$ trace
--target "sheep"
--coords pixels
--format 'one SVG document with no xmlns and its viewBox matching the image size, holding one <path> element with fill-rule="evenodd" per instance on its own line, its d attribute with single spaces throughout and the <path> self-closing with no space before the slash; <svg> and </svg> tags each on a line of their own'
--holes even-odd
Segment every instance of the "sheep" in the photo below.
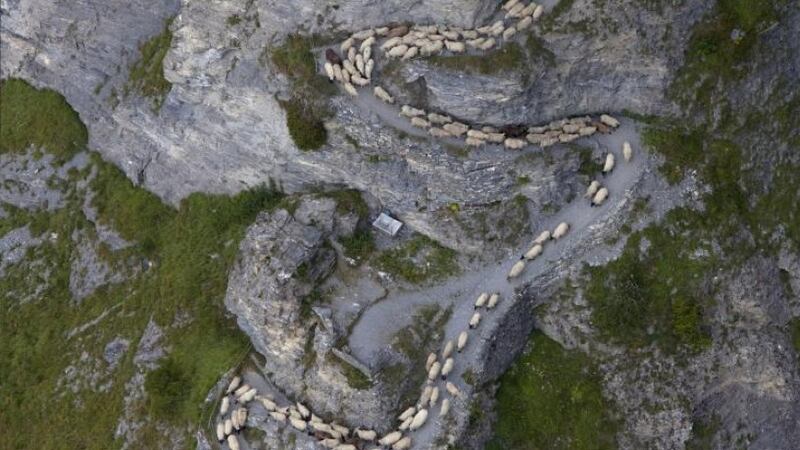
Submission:
<svg viewBox="0 0 800 450">
<path fill-rule="evenodd" d="M 444 37 L 450 41 L 457 41 L 460 37 L 459 32 L 455 31 L 451 31 L 443 30 L 445 31 L 440 30 L 439 34 L 443 35 Z"/>
<path fill-rule="evenodd" d="M 412 46 L 408 48 L 408 49 L 405 53 L 401 58 L 403 61 L 408 60 L 418 55 L 419 51 L 419 47 L 413 46 Z"/>
<path fill-rule="evenodd" d="M 525 5 L 521 3 L 518 3 L 512 7 L 506 14 L 506 17 L 512 18 L 516 18 L 521 16 L 520 12 L 524 9 L 525 9 Z"/>
<path fill-rule="evenodd" d="M 442 352 L 442 358 L 447 358 L 451 356 L 453 352 L 454 348 L 454 344 L 452 340 L 448 340 L 444 346 Z"/>
<path fill-rule="evenodd" d="M 401 25 L 393 27 L 387 32 L 386 36 L 389 38 L 397 37 L 402 36 L 408 33 L 409 29 L 410 28 L 406 25 Z"/>
<path fill-rule="evenodd" d="M 605 174 L 610 172 L 613 170 L 615 163 L 615 158 L 613 153 L 608 153 L 606 157 L 602 172 Z"/>
<path fill-rule="evenodd" d="M 411 125 L 416 127 L 423 128 L 429 128 L 430 126 L 430 122 L 420 117 L 412 117 L 411 120 Z"/>
<path fill-rule="evenodd" d="M 499 300 L 499 294 L 495 293 L 490 296 L 487 306 L 487 309 L 492 309 L 495 307 Z"/>
<path fill-rule="evenodd" d="M 422 393 L 417 403 L 418 407 L 422 408 L 423 407 L 430 401 L 430 398 L 432 394 L 432 386 L 429 385 L 424 388 Z"/>
<path fill-rule="evenodd" d="M 343 67 L 351 76 L 354 75 L 359 74 L 359 72 L 354 63 L 349 60 L 345 60 L 343 63 Z"/>
<path fill-rule="evenodd" d="M 289 419 L 291 426 L 299 431 L 305 431 L 307 427 L 307 422 L 301 419 L 293 418 L 295 417 L 290 417 Z"/>
<path fill-rule="evenodd" d="M 487 132 L 488 140 L 489 142 L 498 143 L 502 143 L 505 141 L 506 137 L 504 133 L 496 132 L 489 132 L 488 134 Z"/>
<path fill-rule="evenodd" d="M 425 111 L 418 109 L 412 107 L 408 105 L 402 105 L 400 111 L 400 115 L 410 118 L 418 116 L 422 116 L 425 115 Z"/>
<path fill-rule="evenodd" d="M 623 144 L 623 156 L 626 162 L 629 162 L 632 158 L 633 153 L 632 148 L 629 142 L 626 140 Z"/>
<path fill-rule="evenodd" d="M 225 439 L 226 436 L 225 431 L 224 422 L 221 421 L 217 423 L 216 428 L 216 435 L 219 443 L 222 443 Z"/>
<path fill-rule="evenodd" d="M 468 146 L 475 147 L 479 147 L 485 145 L 485 141 L 480 139 L 469 137 L 467 137 L 465 141 L 466 145 Z"/>
<path fill-rule="evenodd" d="M 334 76 L 337 81 L 342 82 L 344 81 L 342 69 L 340 65 L 337 64 L 333 66 Z"/>
<path fill-rule="evenodd" d="M 481 37 L 465 41 L 467 45 L 473 48 L 478 49 L 486 42 L 486 38 L 482 37 Z"/>
<path fill-rule="evenodd" d="M 338 424 L 334 422 L 335 423 L 331 423 L 331 427 L 337 432 L 344 436 L 345 438 L 349 436 L 350 432 L 349 428 L 346 427 Z"/>
<path fill-rule="evenodd" d="M 421 48 L 420 52 L 423 56 L 427 56 L 438 53 L 444 48 L 442 41 L 437 41 L 426 45 Z"/>
<path fill-rule="evenodd" d="M 519 0 L 510 0 L 506 2 L 502 7 L 503 10 L 508 11 L 512 9 L 514 7 L 519 3 Z"/>
<path fill-rule="evenodd" d="M 552 233 L 552 238 L 553 240 L 557 240 L 561 238 L 566 235 L 569 230 L 569 225 L 565 222 L 561 222 L 561 223 L 557 225 L 557 226 Z"/>
<path fill-rule="evenodd" d="M 543 148 L 545 148 L 553 145 L 558 142 L 558 138 L 554 137 L 550 137 L 545 139 L 541 141 L 539 145 Z"/>
<path fill-rule="evenodd" d="M 593 126 L 584 126 L 579 129 L 578 134 L 581 136 L 589 136 L 593 134 L 597 131 L 597 128 Z"/>
<path fill-rule="evenodd" d="M 474 305 L 474 309 L 477 309 L 484 306 L 486 302 L 487 299 L 488 301 L 489 294 L 485 292 L 480 294 L 478 298 L 476 300 Z"/>
<path fill-rule="evenodd" d="M 544 230 L 546 231 L 541 232 L 533 242 L 533 244 L 543 244 L 548 240 L 550 239 L 551 235 L 550 231 L 548 230 Z"/>
<path fill-rule="evenodd" d="M 616 128 L 621 124 L 618 120 L 611 116 L 606 114 L 604 114 L 600 116 L 600 120 L 603 124 L 608 126 L 612 128 Z"/>
<path fill-rule="evenodd" d="M 531 2 L 530 4 L 525 7 L 520 11 L 519 16 L 520 17 L 529 18 L 525 16 L 529 16 L 532 15 L 538 5 L 534 2 Z"/>
<path fill-rule="evenodd" d="M 504 21 L 503 19 L 499 19 L 491 25 L 492 32 L 494 32 L 494 30 L 500 29 L 502 33 L 502 29 L 504 28 Z"/>
<path fill-rule="evenodd" d="M 468 334 L 466 331 L 462 331 L 459 335 L 457 342 L 457 349 L 458 353 L 461 353 L 465 346 L 467 342 L 468 338 Z"/>
<path fill-rule="evenodd" d="M 352 96 L 356 97 L 358 96 L 358 92 L 355 88 L 350 82 L 346 82 L 345 84 L 344 82 L 344 88 L 346 92 Z"/>
<path fill-rule="evenodd" d="M 433 387 L 430 398 L 429 405 L 431 407 L 435 406 L 438 400 L 439 396 L 439 388 L 437 387 Z"/>
<path fill-rule="evenodd" d="M 280 412 L 276 411 L 273 411 L 269 413 L 271 417 L 281 423 L 285 423 L 286 421 L 286 415 Z"/>
<path fill-rule="evenodd" d="M 414 28 L 416 31 L 428 34 L 438 32 L 438 27 L 435 25 L 415 25 Z"/>
<path fill-rule="evenodd" d="M 474 30 L 464 30 L 460 32 L 461 36 L 465 39 L 476 39 L 478 36 L 478 32 Z"/>
<path fill-rule="evenodd" d="M 508 28 L 503 32 L 502 36 L 504 40 L 509 40 L 515 33 L 516 35 L 517 29 L 513 26 L 512 26 Z"/>
<path fill-rule="evenodd" d="M 230 450 L 239 450 L 240 448 L 238 440 L 236 436 L 232 434 L 227 437 L 227 442 Z"/>
<path fill-rule="evenodd" d="M 402 44 L 401 44 L 391 48 L 387 53 L 388 56 L 391 57 L 395 58 L 403 56 L 407 52 L 409 48 L 408 45 Z"/>
<path fill-rule="evenodd" d="M 427 358 L 425 366 L 425 370 L 428 371 L 436 360 L 436 354 L 434 353 L 430 353 Z"/>
<path fill-rule="evenodd" d="M 390 27 L 380 27 L 375 29 L 375 34 L 378 36 L 384 36 L 388 34 L 389 28 Z"/>
<path fill-rule="evenodd" d="M 439 413 L 439 417 L 444 417 L 449 412 L 450 406 L 450 401 L 448 398 L 444 398 L 442 402 Z"/>
<path fill-rule="evenodd" d="M 342 444 L 335 447 L 334 450 L 357 450 L 357 447 L 351 444 Z"/>
<path fill-rule="evenodd" d="M 416 407 L 412 406 L 408 408 L 399 416 L 398 415 L 398 420 L 402 422 L 410 417 L 412 417 L 416 412 Z"/>
<path fill-rule="evenodd" d="M 374 95 L 386 103 L 390 104 L 394 104 L 394 99 L 386 90 L 379 86 L 376 86 L 373 91 Z"/>
<path fill-rule="evenodd" d="M 568 143 L 573 141 L 579 138 L 581 136 L 578 134 L 560 134 L 558 140 L 563 143 Z"/>
<path fill-rule="evenodd" d="M 532 260 L 539 256 L 543 251 L 543 248 L 541 244 L 535 244 L 524 254 L 524 258 L 528 260 Z"/>
<path fill-rule="evenodd" d="M 355 64 L 356 68 L 360 74 L 364 74 L 365 72 L 365 68 L 364 59 L 362 54 L 358 54 L 357 56 L 356 54 L 356 59 Z"/>
<path fill-rule="evenodd" d="M 370 36 L 361 43 L 360 48 L 361 51 L 365 50 L 365 49 L 370 47 L 374 44 L 376 40 L 374 36 Z"/>
<path fill-rule="evenodd" d="M 374 64 L 375 64 L 373 59 L 367 59 L 365 63 L 365 70 L 364 74 L 368 80 L 369 78 L 370 80 L 373 71 L 374 69 Z"/>
<path fill-rule="evenodd" d="M 226 436 L 231 434 L 233 431 L 233 421 L 229 418 L 224 421 L 224 432 Z"/>
<path fill-rule="evenodd" d="M 394 37 L 393 38 L 386 40 L 380 47 L 382 50 L 386 50 L 391 48 L 401 43 L 402 41 L 401 37 Z"/>
<path fill-rule="evenodd" d="M 446 389 L 450 395 L 456 397 L 460 395 L 460 392 L 458 388 L 452 383 L 448 381 L 445 385 Z"/>
<path fill-rule="evenodd" d="M 453 369 L 454 365 L 454 361 L 452 357 L 446 359 L 442 367 L 441 374 L 441 376 L 442 380 L 446 380 L 448 376 Z"/>
<path fill-rule="evenodd" d="M 496 43 L 495 39 L 493 38 L 487 38 L 478 48 L 482 50 L 488 50 L 492 48 Z"/>
<path fill-rule="evenodd" d="M 545 133 L 547 131 L 547 127 L 545 126 L 532 126 L 528 128 L 528 132 L 530 133 L 539 134 Z"/>
<path fill-rule="evenodd" d="M 241 377 L 237 376 L 235 376 L 231 381 L 228 386 L 225 392 L 225 394 L 229 394 L 239 387 L 239 386 L 241 382 Z"/>
<path fill-rule="evenodd" d="M 467 136 L 476 139 L 484 140 L 488 139 L 488 135 L 480 130 L 471 129 L 467 131 Z"/>
<path fill-rule="evenodd" d="M 577 133 L 581 127 L 580 125 L 572 123 L 569 123 L 564 125 L 562 129 L 566 133 Z"/>
<path fill-rule="evenodd" d="M 439 375 L 441 367 L 440 363 L 437 361 L 432 364 L 432 365 L 429 371 L 428 372 L 428 380 L 433 381 Z"/>
<path fill-rule="evenodd" d="M 327 438 L 329 439 L 324 439 L 320 441 L 320 443 L 323 447 L 331 449 L 335 449 L 339 444 L 340 446 L 340 441 L 337 439 L 331 438 Z"/>
<path fill-rule="evenodd" d="M 334 71 L 333 66 L 330 62 L 325 62 L 324 65 L 324 70 L 330 81 L 332 81 L 335 79 L 335 75 Z"/>
<path fill-rule="evenodd" d="M 359 439 L 366 441 L 373 441 L 376 439 L 377 435 L 376 431 L 370 430 L 366 430 L 356 429 L 355 432 Z"/>
<path fill-rule="evenodd" d="M 328 424 L 322 423 L 313 422 L 309 422 L 309 427 L 315 431 L 330 434 L 332 434 L 333 429 Z"/>
<path fill-rule="evenodd" d="M 389 446 L 399 441 L 402 437 L 402 433 L 398 431 L 393 431 L 382 438 L 377 442 L 383 446 Z"/>
<path fill-rule="evenodd" d="M 455 121 L 450 123 L 443 125 L 443 129 L 447 131 L 454 136 L 459 137 L 468 131 L 469 128 L 464 124 Z"/>
<path fill-rule="evenodd" d="M 309 420 L 310 423 L 323 423 L 323 420 L 319 417 L 312 413 L 311 412 L 311 416 Z"/>
<path fill-rule="evenodd" d="M 310 411 L 306 406 L 301 403 L 297 402 L 296 405 L 299 412 L 304 419 L 309 419 L 311 415 Z"/>
<path fill-rule="evenodd" d="M 602 205 L 607 198 L 609 194 L 609 192 L 607 188 L 603 187 L 604 188 L 600 188 L 594 196 L 592 200 L 592 206 L 598 206 Z"/>
<path fill-rule="evenodd" d="M 421 409 L 416 413 L 410 426 L 409 427 L 409 431 L 414 431 L 422 427 L 427 419 L 428 413 L 428 409 Z"/>
<path fill-rule="evenodd" d="M 224 415 L 228 412 L 230 401 L 229 403 L 229 398 L 226 394 L 222 399 L 220 407 L 220 415 Z"/>
<path fill-rule="evenodd" d="M 289 407 L 289 415 L 291 418 L 300 419 L 302 420 L 303 419 L 301 415 L 293 405 Z"/>
<path fill-rule="evenodd" d="M 520 260 L 515 263 L 510 270 L 507 276 L 508 279 L 516 278 L 518 276 L 522 273 L 525 267 L 525 263 L 524 260 Z"/>
<path fill-rule="evenodd" d="M 360 87 L 364 87 L 370 84 L 369 80 L 361 76 L 356 74 L 351 77 L 351 83 L 360 86 Z"/>
<path fill-rule="evenodd" d="M 465 44 L 463 42 L 459 42 L 447 40 L 444 44 L 448 51 L 455 53 L 461 53 L 465 52 L 466 48 Z"/>
<path fill-rule="evenodd" d="M 432 41 L 445 41 L 447 38 L 445 36 L 438 34 L 431 34 L 427 36 L 426 37 L 426 38 Z"/>
<path fill-rule="evenodd" d="M 344 52 L 348 51 L 353 45 L 355 41 L 352 37 L 347 39 L 343 42 L 342 43 L 340 47 L 341 51 Z"/>
<path fill-rule="evenodd" d="M 438 138 L 448 138 L 453 136 L 448 132 L 447 131 L 437 127 L 433 127 L 428 130 L 428 131 L 431 136 Z"/>
<path fill-rule="evenodd" d="M 244 404 L 249 402 L 253 400 L 255 397 L 257 393 L 257 388 L 253 388 L 248 391 L 240 396 L 237 400 L 240 403 Z"/>
<path fill-rule="evenodd" d="M 401 424 L 398 428 L 398 430 L 403 431 L 407 431 L 413 421 L 413 416 L 408 418 L 404 421 Z"/>
<path fill-rule="evenodd" d="M 239 417 L 238 421 L 240 425 L 242 428 L 246 426 L 247 416 L 248 418 L 248 413 L 246 408 L 240 408 L 236 411 Z"/>
<path fill-rule="evenodd" d="M 538 5 L 533 12 L 531 16 L 534 20 L 540 18 L 544 11 L 543 10 L 543 5 Z"/>
<path fill-rule="evenodd" d="M 479 312 L 475 312 L 469 321 L 469 327 L 473 329 L 477 327 L 478 326 L 480 322 L 481 316 Z"/>
<path fill-rule="evenodd" d="M 402 438 L 392 445 L 392 450 L 408 450 L 411 446 L 411 438 L 407 436 L 403 438 Z"/>
<path fill-rule="evenodd" d="M 448 116 L 435 113 L 432 112 L 427 115 L 428 119 L 431 123 L 439 124 L 443 124 L 452 122 L 452 119 Z"/>
<path fill-rule="evenodd" d="M 352 47 L 348 50 L 347 61 L 348 59 L 351 63 L 355 64 L 357 53 L 358 55 L 356 48 Z"/>
<path fill-rule="evenodd" d="M 241 424 L 239 422 L 239 416 L 237 413 L 237 411 L 233 411 L 230 416 L 231 423 L 233 430 L 234 430 L 238 433 L 241 428 Z"/>
<path fill-rule="evenodd" d="M 351 81 L 351 76 L 350 72 L 346 70 L 342 70 L 342 83 L 350 83 Z"/>
<path fill-rule="evenodd" d="M 249 385 L 247 384 L 243 384 L 245 385 L 242 385 L 234 391 L 234 397 L 238 398 L 239 397 L 251 389 Z"/>
<path fill-rule="evenodd" d="M 524 140 L 516 138 L 507 138 L 504 142 L 505 147 L 509 149 L 522 149 L 527 144 Z"/>
<path fill-rule="evenodd" d="M 532 144 L 536 145 L 541 143 L 545 138 L 546 136 L 543 134 L 530 133 L 526 135 L 526 139 Z"/>
</svg>

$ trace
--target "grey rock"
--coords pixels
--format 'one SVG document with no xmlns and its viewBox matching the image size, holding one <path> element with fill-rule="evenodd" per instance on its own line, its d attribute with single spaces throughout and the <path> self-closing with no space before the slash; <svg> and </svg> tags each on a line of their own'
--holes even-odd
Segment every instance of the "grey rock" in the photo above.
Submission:
<svg viewBox="0 0 800 450">
<path fill-rule="evenodd" d="M 103 356 L 104 359 L 112 370 L 117 366 L 129 347 L 131 341 L 118 336 L 107 344 L 104 349 Z"/>
</svg>

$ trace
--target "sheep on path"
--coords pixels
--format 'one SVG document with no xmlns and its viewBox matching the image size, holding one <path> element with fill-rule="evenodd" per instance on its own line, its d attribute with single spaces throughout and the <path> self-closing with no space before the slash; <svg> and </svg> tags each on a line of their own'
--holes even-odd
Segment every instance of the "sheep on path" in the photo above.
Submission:
<svg viewBox="0 0 800 450">
<path fill-rule="evenodd" d="M 376 431 L 370 430 L 366 430 L 356 429 L 355 432 L 359 439 L 366 441 L 373 441 L 376 439 L 377 435 Z"/>
<path fill-rule="evenodd" d="M 623 156 L 626 162 L 629 162 L 632 158 L 633 153 L 631 145 L 627 140 L 623 144 Z"/>
<path fill-rule="evenodd" d="M 222 443 L 225 439 L 226 434 L 225 433 L 224 422 L 221 421 L 217 423 L 216 428 L 216 435 L 219 443 Z"/>
<path fill-rule="evenodd" d="M 230 450 L 240 450 L 240 448 L 238 440 L 236 436 L 232 434 L 227 437 L 227 442 Z"/>
<path fill-rule="evenodd" d="M 437 403 L 439 396 L 439 388 L 437 387 L 433 387 L 430 398 L 429 402 L 429 406 L 432 407 Z"/>
<path fill-rule="evenodd" d="M 518 276 L 522 273 L 525 267 L 525 261 L 521 260 L 515 263 L 510 270 L 507 276 L 508 279 L 516 278 Z"/>
<path fill-rule="evenodd" d="M 378 441 L 380 445 L 385 446 L 389 446 L 399 441 L 402 437 L 402 433 L 398 431 L 394 431 L 386 435 Z"/>
<path fill-rule="evenodd" d="M 551 238 L 551 232 L 548 230 L 544 230 L 546 231 L 541 232 L 533 242 L 533 244 L 543 244 Z"/>
<path fill-rule="evenodd" d="M 569 230 L 569 224 L 565 222 L 561 222 L 554 230 L 552 234 L 552 239 L 557 240 L 561 238 L 566 235 Z"/>
<path fill-rule="evenodd" d="M 448 376 L 453 369 L 454 365 L 454 361 L 452 357 L 446 359 L 442 367 L 441 374 L 441 376 L 442 380 L 446 380 Z"/>
<path fill-rule="evenodd" d="M 411 445 L 411 438 L 407 436 L 399 440 L 391 446 L 392 450 L 406 450 L 410 449 Z"/>
<path fill-rule="evenodd" d="M 595 195 L 592 200 L 592 206 L 598 206 L 602 205 L 607 198 L 609 194 L 609 192 L 607 188 L 603 187 L 604 188 L 599 189 L 597 193 Z"/>
<path fill-rule="evenodd" d="M 285 414 L 281 412 L 277 411 L 273 411 L 269 413 L 272 418 L 277 421 L 281 423 L 285 423 L 287 418 Z"/>
<path fill-rule="evenodd" d="M 421 116 L 425 115 L 425 111 L 412 107 L 409 105 L 402 105 L 400 111 L 400 115 L 409 118 L 414 117 Z"/>
<path fill-rule="evenodd" d="M 608 153 L 606 157 L 602 172 L 605 174 L 611 172 L 613 169 L 615 165 L 615 158 L 613 153 Z"/>
<path fill-rule="evenodd" d="M 220 415 L 224 415 L 228 412 L 230 403 L 229 398 L 226 394 L 222 399 L 220 407 Z"/>
<path fill-rule="evenodd" d="M 441 369 L 441 364 L 437 361 L 432 364 L 432 365 L 429 371 L 428 372 L 428 379 L 431 381 L 435 380 L 436 378 L 439 374 Z"/>
<path fill-rule="evenodd" d="M 247 384 L 243 384 L 245 385 L 242 385 L 234 391 L 234 397 L 239 397 L 251 389 L 251 387 Z"/>
<path fill-rule="evenodd" d="M 241 382 L 241 377 L 239 376 L 235 376 L 231 381 L 227 388 L 225 392 L 225 394 L 229 394 L 238 388 Z"/>
<path fill-rule="evenodd" d="M 293 417 L 292 416 L 289 420 L 292 427 L 293 427 L 299 431 L 305 431 L 307 427 L 307 422 L 301 419 L 297 419 Z"/>
<path fill-rule="evenodd" d="M 224 423 L 224 433 L 226 436 L 231 434 L 232 432 L 233 434 L 233 421 L 230 419 L 226 419 Z"/>
<path fill-rule="evenodd" d="M 428 409 L 420 409 L 414 417 L 409 427 L 409 431 L 414 431 L 422 427 L 426 421 L 428 414 Z"/>
<path fill-rule="evenodd" d="M 425 366 L 426 371 L 430 370 L 431 367 L 436 360 L 436 354 L 434 353 L 430 353 L 427 358 Z"/>
<path fill-rule="evenodd" d="M 495 293 L 490 296 L 487 306 L 487 309 L 493 309 L 497 304 L 499 300 L 499 294 Z"/>
<path fill-rule="evenodd" d="M 459 137 L 465 133 L 467 133 L 469 128 L 464 124 L 457 122 L 453 122 L 445 124 L 441 127 L 447 131 L 454 136 Z"/>
<path fill-rule="evenodd" d="M 543 251 L 543 246 L 540 244 L 535 244 L 524 254 L 524 258 L 528 260 L 532 260 L 539 256 Z"/>
<path fill-rule="evenodd" d="M 469 322 L 469 327 L 473 329 L 477 327 L 479 325 L 481 318 L 481 316 L 479 312 L 475 312 L 471 318 Z"/>
<path fill-rule="evenodd" d="M 589 198 L 593 197 L 600 187 L 600 185 L 599 181 L 595 180 L 593 180 L 588 187 L 584 196 L 585 198 Z"/>
<path fill-rule="evenodd" d="M 600 121 L 604 124 L 608 126 L 613 128 L 617 128 L 620 124 L 620 122 L 616 119 L 609 115 L 605 114 L 604 114 L 600 116 Z"/>
<path fill-rule="evenodd" d="M 450 401 L 448 398 L 444 398 L 442 402 L 439 413 L 439 417 L 444 417 L 449 412 L 450 406 Z"/>
<path fill-rule="evenodd" d="M 457 349 L 458 353 L 461 353 L 465 346 L 468 340 L 468 334 L 466 331 L 462 331 L 459 335 L 457 342 Z"/>
<path fill-rule="evenodd" d="M 442 358 L 447 358 L 451 356 L 453 352 L 454 346 L 453 342 L 452 340 L 448 340 L 445 345 L 442 352 Z"/>
<path fill-rule="evenodd" d="M 476 300 L 474 305 L 474 309 L 477 309 L 483 307 L 488 299 L 489 295 L 489 294 L 484 292 L 480 294 L 478 298 Z"/>
<path fill-rule="evenodd" d="M 460 390 L 452 383 L 448 381 L 445 385 L 446 389 L 450 395 L 454 397 L 458 397 L 460 394 Z"/>
</svg>

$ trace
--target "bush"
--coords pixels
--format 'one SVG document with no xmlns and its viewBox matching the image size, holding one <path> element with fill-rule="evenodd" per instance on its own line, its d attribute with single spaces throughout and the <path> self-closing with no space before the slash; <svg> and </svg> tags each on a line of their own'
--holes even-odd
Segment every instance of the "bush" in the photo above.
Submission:
<svg viewBox="0 0 800 450">
<path fill-rule="evenodd" d="M 370 230 L 362 229 L 354 232 L 352 236 L 339 238 L 339 241 L 343 247 L 345 255 L 359 262 L 365 260 L 374 252 L 375 248 L 374 238 Z"/>
<path fill-rule="evenodd" d="M 139 46 L 140 57 L 130 70 L 125 90 L 126 95 L 133 91 L 152 100 L 155 108 L 159 109 L 163 102 L 164 98 L 171 88 L 171 83 L 164 77 L 163 66 L 163 61 L 172 43 L 172 34 L 170 27 L 173 19 L 169 19 L 166 23 L 162 32 Z"/>
<path fill-rule="evenodd" d="M 185 369 L 170 358 L 166 358 L 159 367 L 146 375 L 145 385 L 151 413 L 157 418 L 173 422 L 178 418 L 178 414 L 187 398 L 191 386 L 189 377 Z"/>
<path fill-rule="evenodd" d="M 511 71 L 521 71 L 525 68 L 525 64 L 527 60 L 526 53 L 518 44 L 513 42 L 507 44 L 500 48 L 480 55 L 457 55 L 441 56 L 437 55 L 426 59 L 434 65 L 450 70 L 486 75 L 492 75 L 504 73 Z"/>
<path fill-rule="evenodd" d="M 286 112 L 286 117 L 287 125 L 290 135 L 298 148 L 305 151 L 320 149 L 327 141 L 327 130 L 325 129 L 323 119 L 315 112 L 313 108 L 306 106 L 299 98 L 295 98 L 286 102 L 280 102 Z"/>
<path fill-rule="evenodd" d="M 76 153 L 87 148 L 88 134 L 78 115 L 60 94 L 48 89 L 37 89 L 22 79 L 8 79 L 0 81 L 0 154 L 24 152 L 31 146 L 45 149 L 62 162 L 68 160 Z"/>
<path fill-rule="evenodd" d="M 440 280 L 458 272 L 457 256 L 456 252 L 439 244 L 423 235 L 418 235 L 399 247 L 388 250 L 380 254 L 376 261 L 377 267 L 384 271 L 400 277 L 411 283 L 420 283 L 431 280 Z"/>
</svg>

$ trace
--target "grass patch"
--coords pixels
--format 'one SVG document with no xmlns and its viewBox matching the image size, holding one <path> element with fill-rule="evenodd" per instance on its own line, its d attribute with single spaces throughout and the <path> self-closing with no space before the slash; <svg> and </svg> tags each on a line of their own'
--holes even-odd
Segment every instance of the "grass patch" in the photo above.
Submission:
<svg viewBox="0 0 800 450">
<path fill-rule="evenodd" d="M 492 450 L 519 450 L 548 449 L 595 450 L 616 448 L 615 441 L 616 422 L 610 417 L 610 406 L 603 398 L 601 388 L 601 378 L 588 356 L 578 351 L 568 351 L 541 333 L 535 331 L 530 340 L 528 349 L 501 378 L 497 398 L 496 411 L 498 415 L 494 436 L 486 448 Z"/>
<path fill-rule="evenodd" d="M 692 425 L 692 433 L 689 440 L 686 443 L 686 450 L 713 450 L 713 439 L 719 430 L 721 424 L 719 416 L 715 415 L 709 419 L 701 420 L 695 420 Z"/>
<path fill-rule="evenodd" d="M 127 97 L 132 91 L 152 100 L 153 105 L 156 110 L 160 109 L 166 95 L 171 87 L 171 83 L 164 77 L 163 62 L 167 52 L 171 46 L 173 36 L 170 28 L 173 19 L 168 19 L 165 24 L 163 31 L 140 45 L 140 56 L 136 63 L 131 67 L 124 92 Z"/>
<path fill-rule="evenodd" d="M 349 386 L 354 389 L 361 390 L 369 389 L 372 385 L 372 382 L 369 377 L 350 364 L 329 352 L 326 357 L 328 362 L 338 366 L 347 380 Z"/>
<path fill-rule="evenodd" d="M 408 282 L 417 284 L 429 281 L 440 280 L 457 273 L 459 269 L 456 259 L 457 255 L 455 251 L 443 246 L 423 235 L 417 235 L 399 247 L 387 250 L 378 255 L 375 261 L 376 266 L 381 270 L 403 279 Z"/>
<path fill-rule="evenodd" d="M 297 146 L 301 150 L 307 151 L 319 149 L 327 142 L 327 131 L 324 125 L 323 117 L 312 107 L 308 105 L 299 97 L 293 97 L 292 100 L 280 102 L 286 113 L 286 122 L 290 135 Z"/>
<path fill-rule="evenodd" d="M 25 152 L 30 146 L 45 148 L 61 162 L 68 160 L 76 153 L 86 148 L 88 140 L 87 130 L 77 114 L 61 95 L 51 90 L 37 89 L 21 79 L 9 79 L 0 81 L 0 154 Z"/>
<path fill-rule="evenodd" d="M 799 357 L 800 357 L 800 318 L 796 318 L 789 322 L 790 332 L 793 346 Z"/>
<path fill-rule="evenodd" d="M 368 229 L 358 229 L 351 236 L 339 238 L 339 241 L 343 248 L 345 255 L 358 263 L 367 259 L 371 256 L 375 249 L 374 238 L 372 232 Z"/>
<path fill-rule="evenodd" d="M 427 61 L 434 65 L 448 70 L 486 75 L 493 75 L 517 71 L 522 72 L 526 66 L 527 58 L 526 51 L 517 43 L 511 42 L 498 49 L 479 55 L 450 55 L 446 56 L 438 55 L 428 57 Z"/>
</svg>

